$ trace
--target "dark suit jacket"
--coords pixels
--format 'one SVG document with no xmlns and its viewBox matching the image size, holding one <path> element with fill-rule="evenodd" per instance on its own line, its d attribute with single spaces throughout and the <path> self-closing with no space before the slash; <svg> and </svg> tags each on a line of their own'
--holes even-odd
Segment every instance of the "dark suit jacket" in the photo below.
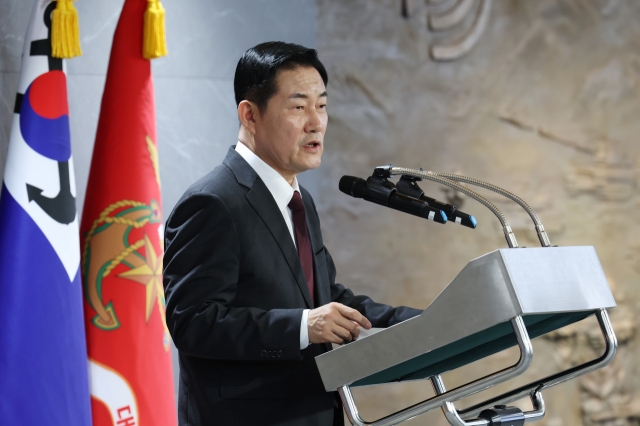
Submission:
<svg viewBox="0 0 640 426">
<path fill-rule="evenodd" d="M 183 426 L 210 425 L 332 425 L 335 402 L 334 393 L 326 393 L 313 358 L 331 349 L 329 344 L 313 344 L 301 351 L 299 344 L 302 310 L 313 306 L 297 251 L 281 213 L 267 187 L 241 156 L 232 147 L 222 164 L 189 188 L 174 209 L 167 222 L 164 279 L 167 324 L 180 355 L 179 423 Z M 334 301 L 356 309 L 369 319 L 374 327 L 385 327 L 417 315 L 420 311 L 403 307 L 395 308 L 375 303 L 366 296 L 357 296 L 335 281 L 336 270 L 330 254 L 323 244 L 318 217 L 314 203 L 308 192 L 301 187 L 314 259 L 316 307 Z"/>
</svg>

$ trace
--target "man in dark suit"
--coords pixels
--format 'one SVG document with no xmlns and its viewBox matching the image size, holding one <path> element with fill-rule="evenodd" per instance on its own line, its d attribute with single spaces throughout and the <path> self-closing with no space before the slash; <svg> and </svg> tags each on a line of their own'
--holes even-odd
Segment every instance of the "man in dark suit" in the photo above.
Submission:
<svg viewBox="0 0 640 426">
<path fill-rule="evenodd" d="M 167 306 L 167 324 L 179 353 L 180 369 L 179 422 L 181 426 L 220 425 L 328 425 L 343 424 L 341 406 L 335 394 L 325 391 L 313 358 L 331 349 L 331 343 L 343 344 L 357 338 L 361 327 L 386 327 L 418 315 L 420 311 L 404 307 L 394 308 L 374 302 L 366 296 L 355 296 L 350 290 L 335 282 L 336 268 L 323 242 L 316 207 L 309 193 L 297 183 L 296 174 L 320 166 L 327 123 L 327 75 L 314 50 L 291 44 L 270 41 L 245 51 L 237 66 L 234 83 L 240 127 L 238 144 L 230 149 L 222 164 L 189 188 L 174 209 L 167 222 L 164 282 Z"/>
</svg>

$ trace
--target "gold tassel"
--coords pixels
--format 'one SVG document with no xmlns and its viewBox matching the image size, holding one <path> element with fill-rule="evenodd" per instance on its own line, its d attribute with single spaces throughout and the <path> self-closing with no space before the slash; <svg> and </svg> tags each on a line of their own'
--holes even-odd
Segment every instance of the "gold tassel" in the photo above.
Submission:
<svg viewBox="0 0 640 426">
<path fill-rule="evenodd" d="M 167 55 L 167 51 L 165 35 L 165 10 L 159 0 L 148 0 L 147 8 L 144 15 L 144 26 L 143 57 L 146 59 L 153 59 Z"/>
<path fill-rule="evenodd" d="M 82 55 L 80 39 L 78 13 L 71 0 L 57 0 L 57 5 L 51 16 L 52 26 L 51 41 L 52 39 L 52 56 L 58 58 L 70 58 Z"/>
</svg>

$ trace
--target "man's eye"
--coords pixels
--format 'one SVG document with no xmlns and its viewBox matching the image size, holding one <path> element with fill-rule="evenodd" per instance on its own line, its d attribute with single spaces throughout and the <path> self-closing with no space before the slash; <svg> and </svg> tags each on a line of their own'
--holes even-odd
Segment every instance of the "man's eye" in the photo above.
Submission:
<svg viewBox="0 0 640 426">
<path fill-rule="evenodd" d="M 326 104 L 322 104 L 318 107 L 321 109 L 326 109 L 327 105 Z"/>
<path fill-rule="evenodd" d="M 304 108 L 304 106 L 295 106 L 295 109 L 299 110 L 303 110 Z"/>
</svg>

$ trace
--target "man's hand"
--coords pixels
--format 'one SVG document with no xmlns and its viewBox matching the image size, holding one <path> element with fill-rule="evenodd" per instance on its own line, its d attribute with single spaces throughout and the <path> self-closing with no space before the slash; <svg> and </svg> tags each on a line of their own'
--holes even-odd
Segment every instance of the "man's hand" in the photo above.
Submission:
<svg viewBox="0 0 640 426">
<path fill-rule="evenodd" d="M 308 316 L 308 335 L 310 343 L 330 343 L 343 344 L 354 340 L 359 336 L 360 326 L 368 330 L 372 327 L 368 319 L 363 316 L 359 312 L 340 303 L 333 302 L 309 311 Z"/>
</svg>

